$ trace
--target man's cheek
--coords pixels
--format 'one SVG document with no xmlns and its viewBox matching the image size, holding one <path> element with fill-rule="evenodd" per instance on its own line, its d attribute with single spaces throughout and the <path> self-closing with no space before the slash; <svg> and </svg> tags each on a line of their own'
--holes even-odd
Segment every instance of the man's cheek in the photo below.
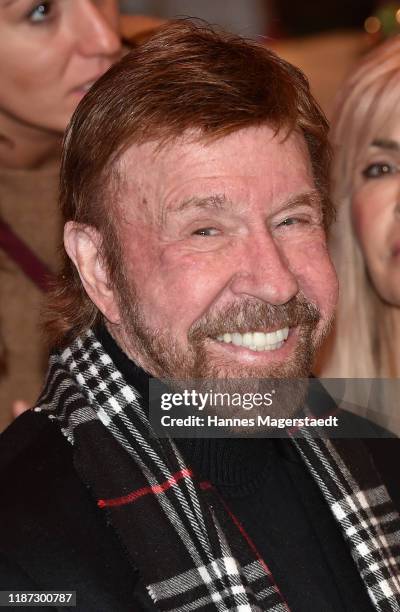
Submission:
<svg viewBox="0 0 400 612">
<path fill-rule="evenodd" d="M 212 301 L 212 283 L 207 275 L 194 274 L 192 270 L 185 270 L 181 269 L 179 274 L 162 274 L 155 279 L 154 275 L 142 288 L 142 300 L 145 305 L 148 316 L 154 326 L 163 328 L 172 327 L 174 331 L 184 330 L 203 315 Z M 185 331 L 181 332 L 186 335 Z"/>
<path fill-rule="evenodd" d="M 163 254 L 161 261 L 160 276 L 169 289 L 170 294 L 179 296 L 179 302 L 196 304 L 199 306 L 206 305 L 208 301 L 214 299 L 229 280 L 230 274 L 229 270 L 237 266 L 235 261 L 233 266 L 231 261 L 218 255 L 202 253 L 177 253 L 167 249 Z"/>
<path fill-rule="evenodd" d="M 305 296 L 309 300 L 319 308 L 323 316 L 330 316 L 336 306 L 338 295 L 338 282 L 337 275 L 326 249 L 321 249 L 310 258 L 303 260 L 302 265 L 297 266 L 294 272 L 297 278 L 300 290 Z"/>
</svg>

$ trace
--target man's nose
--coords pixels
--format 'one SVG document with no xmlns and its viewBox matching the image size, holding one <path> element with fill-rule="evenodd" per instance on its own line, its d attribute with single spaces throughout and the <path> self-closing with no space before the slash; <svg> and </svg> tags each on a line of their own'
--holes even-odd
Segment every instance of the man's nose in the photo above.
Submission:
<svg viewBox="0 0 400 612">
<path fill-rule="evenodd" d="M 230 287 L 233 293 L 237 295 L 245 295 L 262 300 L 267 303 L 277 305 L 286 303 L 298 293 L 299 289 L 298 281 L 295 275 L 291 270 L 288 259 L 284 252 L 282 244 L 274 241 L 268 229 L 256 236 L 249 237 L 242 246 L 241 253 L 237 262 L 237 271 L 232 279 Z"/>
<path fill-rule="evenodd" d="M 80 0 L 75 6 L 73 26 L 78 44 L 80 53 L 87 56 L 104 56 L 117 58 L 118 54 L 121 49 L 121 43 L 119 33 L 117 30 L 117 24 L 114 24 L 112 19 L 107 17 L 92 0 Z"/>
</svg>

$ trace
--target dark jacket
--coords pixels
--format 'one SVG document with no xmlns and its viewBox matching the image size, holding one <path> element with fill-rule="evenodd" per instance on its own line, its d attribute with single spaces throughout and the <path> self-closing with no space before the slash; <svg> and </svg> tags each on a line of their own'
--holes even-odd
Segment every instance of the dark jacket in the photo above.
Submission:
<svg viewBox="0 0 400 612">
<path fill-rule="evenodd" d="M 0 437 L 0 484 L 2 495 L 0 510 L 0 590 L 77 590 L 77 610 L 84 612 L 120 612 L 142 610 L 155 610 L 115 533 L 107 524 L 90 493 L 82 483 L 74 469 L 71 446 L 60 432 L 59 428 L 44 415 L 28 412 L 21 416 Z M 400 455 L 400 442 L 396 439 L 371 439 L 365 441 L 396 505 L 400 508 L 400 492 L 398 470 Z"/>
<path fill-rule="evenodd" d="M 77 475 L 72 462 L 72 448 L 60 431 L 46 416 L 28 411 L 17 419 L 0 437 L 0 486 L 2 493 L 0 516 L 0 590 L 77 590 L 77 610 L 84 612 L 123 612 L 154 609 L 114 532 L 106 523 L 94 500 Z"/>
</svg>

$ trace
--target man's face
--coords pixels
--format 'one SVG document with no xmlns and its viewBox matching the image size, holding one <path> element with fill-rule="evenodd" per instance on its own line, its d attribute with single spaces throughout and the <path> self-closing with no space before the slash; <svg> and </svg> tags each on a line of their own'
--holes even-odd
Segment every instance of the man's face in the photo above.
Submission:
<svg viewBox="0 0 400 612">
<path fill-rule="evenodd" d="M 157 151 L 153 144 L 134 146 L 121 159 L 122 184 L 118 230 L 123 258 L 123 272 L 116 284 L 121 322 L 116 338 L 133 359 L 156 376 L 180 378 L 227 378 L 308 376 L 314 352 L 330 324 L 337 295 L 336 277 L 327 252 L 319 199 L 312 176 L 307 148 L 302 138 L 294 134 L 283 142 L 268 126 L 244 129 L 208 144 L 188 136 Z"/>
</svg>

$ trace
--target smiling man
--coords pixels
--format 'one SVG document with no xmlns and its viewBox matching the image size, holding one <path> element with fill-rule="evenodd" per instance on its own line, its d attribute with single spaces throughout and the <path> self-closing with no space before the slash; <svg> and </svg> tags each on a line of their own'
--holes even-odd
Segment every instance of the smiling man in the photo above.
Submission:
<svg viewBox="0 0 400 612">
<path fill-rule="evenodd" d="M 93 227 L 71 221 L 66 226 L 65 243 L 68 254 L 76 265 L 87 293 L 107 319 L 111 333 L 129 356 L 145 370 L 160 377 L 187 378 L 309 376 L 314 352 L 330 323 L 336 296 L 336 280 L 326 248 L 321 195 L 317 190 L 306 145 L 300 134 L 293 133 L 283 142 L 267 124 L 241 128 L 210 143 L 198 129 L 186 132 L 167 145 L 150 142 L 133 146 L 121 156 L 117 166 L 123 186 L 119 188 L 116 221 L 122 270 L 114 287 L 109 280 L 107 260 L 100 258 L 100 235 Z"/>
<path fill-rule="evenodd" d="M 283 142 L 268 125 L 241 128 L 210 143 L 198 130 L 185 133 L 173 143 L 160 149 L 152 142 L 132 147 L 120 160 L 119 169 L 127 184 L 119 204 L 121 215 L 118 231 L 125 269 L 125 285 L 111 292 L 104 284 L 106 269 L 97 265 L 99 239 L 83 225 L 70 223 L 66 230 L 66 248 L 81 274 L 87 292 L 112 324 L 115 337 L 135 361 L 153 374 L 178 378 L 288 375 L 297 376 L 308 375 L 313 354 L 330 321 L 336 296 L 335 276 L 326 249 L 321 199 L 316 187 L 304 139 L 294 132 Z M 79 264 L 85 260 L 85 269 Z"/>
<path fill-rule="evenodd" d="M 0 588 L 17 590 L 76 590 L 78 610 L 266 610 L 283 611 L 398 610 L 400 603 L 398 560 L 399 525 L 396 511 L 366 445 L 359 441 L 249 439 L 156 439 L 148 418 L 148 379 L 294 379 L 310 376 L 314 353 L 331 325 L 337 292 L 336 278 L 327 252 L 325 232 L 334 214 L 327 196 L 328 154 L 325 122 L 301 73 L 256 43 L 186 22 L 170 23 L 108 72 L 88 93 L 75 114 L 66 137 L 61 184 L 61 200 L 65 222 L 65 266 L 53 295 L 49 325 L 54 345 L 46 387 L 34 410 L 22 416 L 3 436 L 0 448 L 2 490 L 8 492 L 0 513 Z M 377 453 L 386 486 L 396 491 L 392 471 Z"/>
</svg>

